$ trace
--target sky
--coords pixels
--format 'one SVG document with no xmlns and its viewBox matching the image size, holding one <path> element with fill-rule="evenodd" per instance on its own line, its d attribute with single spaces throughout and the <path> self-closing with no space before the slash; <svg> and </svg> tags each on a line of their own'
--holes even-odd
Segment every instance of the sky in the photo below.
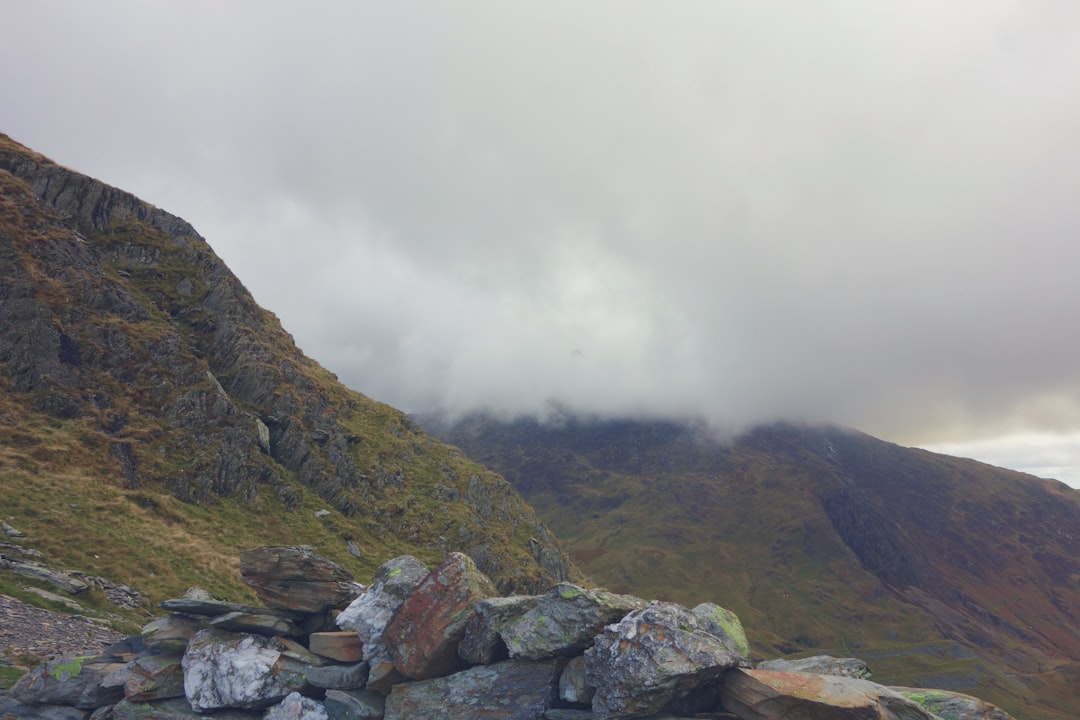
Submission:
<svg viewBox="0 0 1080 720">
<path fill-rule="evenodd" d="M 901 444 L 923 446 L 1080 484 L 1080 4 L 1067 0 L 848 1 L 568 2 L 227 2 L 215 0 L 40 1 L 6 4 L 0 56 L 0 131 L 59 162 L 118 186 L 191 222 L 261 303 L 277 315 L 302 348 L 356 390 L 404 409 L 544 415 L 554 404 L 601 416 L 699 417 L 728 430 L 779 419 L 840 423 Z"/>
</svg>

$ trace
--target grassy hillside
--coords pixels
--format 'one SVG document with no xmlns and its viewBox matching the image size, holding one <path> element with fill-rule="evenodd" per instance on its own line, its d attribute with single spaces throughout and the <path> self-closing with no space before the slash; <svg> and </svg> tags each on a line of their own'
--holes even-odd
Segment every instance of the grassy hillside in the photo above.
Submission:
<svg viewBox="0 0 1080 720">
<path fill-rule="evenodd" d="M 400 412 L 350 389 L 299 350 L 275 317 L 260 307 L 190 225 L 123 192 L 66 169 L 0 135 L 0 519 L 28 534 L 24 544 L 42 551 L 51 565 L 84 571 L 134 586 L 156 603 L 196 583 L 227 599 L 251 599 L 235 573 L 239 550 L 266 543 L 302 543 L 347 566 L 363 581 L 387 558 L 407 552 L 432 562 L 452 550 L 466 551 L 504 590 L 535 591 L 573 573 L 550 532 L 502 478 L 431 438 Z M 21 582 L 0 569 L 0 584 L 15 592 Z"/>
<path fill-rule="evenodd" d="M 761 428 L 731 442 L 719 442 L 704 429 L 672 423 L 576 421 L 544 426 L 528 420 L 506 423 L 480 417 L 431 430 L 505 475 L 551 525 L 577 563 L 594 579 L 614 590 L 693 604 L 712 600 L 737 612 L 746 626 L 757 658 L 827 653 L 865 657 L 883 682 L 951 688 L 981 696 L 1025 718 L 1075 718 L 1080 699 L 1075 679 L 1080 663 L 1080 494 L 1062 484 L 959 459 L 899 447 L 852 431 L 779 425 Z"/>
</svg>

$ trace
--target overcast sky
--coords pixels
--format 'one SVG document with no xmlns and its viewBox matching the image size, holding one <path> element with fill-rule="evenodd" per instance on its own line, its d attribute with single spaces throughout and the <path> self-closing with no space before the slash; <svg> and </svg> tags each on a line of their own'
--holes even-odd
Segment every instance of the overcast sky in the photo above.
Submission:
<svg viewBox="0 0 1080 720">
<path fill-rule="evenodd" d="M 1080 4 L 1072 0 L 954 0 L 787 2 L 279 2 L 38 0 L 4 5 L 0 66 L 0 131 L 64 164 L 133 192 L 191 222 L 304 349 L 359 391 L 407 410 L 488 408 L 510 413 L 542 412 L 554 401 L 599 414 L 698 415 L 728 429 L 781 418 L 842 423 L 903 444 L 951 443 L 948 450 L 1080 484 Z"/>
</svg>

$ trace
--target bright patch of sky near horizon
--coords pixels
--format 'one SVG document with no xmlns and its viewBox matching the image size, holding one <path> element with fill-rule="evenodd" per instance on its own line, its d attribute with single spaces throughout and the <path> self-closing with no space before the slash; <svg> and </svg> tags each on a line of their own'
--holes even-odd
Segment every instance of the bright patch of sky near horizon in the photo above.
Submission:
<svg viewBox="0 0 1080 720">
<path fill-rule="evenodd" d="M 918 0 L 903 3 L 703 2 L 366 2 L 44 1 L 9 6 L 0 51 L 0 133 L 188 219 L 305 350 L 356 389 L 407 410 L 485 408 L 504 413 L 543 413 L 552 401 L 603 415 L 700 416 L 729 429 L 782 418 L 836 422 L 905 444 L 918 444 L 1080 484 L 1080 132 L 1080 4 L 1062 0 Z"/>
</svg>

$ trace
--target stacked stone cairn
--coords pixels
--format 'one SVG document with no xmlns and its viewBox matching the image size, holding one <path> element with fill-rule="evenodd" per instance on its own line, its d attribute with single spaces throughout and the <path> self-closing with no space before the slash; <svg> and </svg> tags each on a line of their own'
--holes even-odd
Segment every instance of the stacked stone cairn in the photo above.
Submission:
<svg viewBox="0 0 1080 720">
<path fill-rule="evenodd" d="M 433 570 L 409 555 L 396 558 L 381 566 L 368 588 L 355 584 L 350 573 L 302 545 L 254 548 L 241 556 L 241 574 L 265 608 L 218 601 L 196 589 L 160 606 L 169 613 L 99 656 L 56 659 L 31 670 L 0 701 L 1 717 L 58 720 L 187 720 L 192 718 L 290 720 L 587 720 L 592 718 L 687 717 L 742 720 L 936 720 L 944 717 L 971 720 L 1010 720 L 1004 712 L 962 694 L 886 688 L 868 680 L 869 670 L 859 660 L 824 658 L 751 667 L 746 637 L 736 615 L 707 603 L 690 608 L 561 583 L 543 595 L 502 597 L 466 554 L 452 553 Z"/>
</svg>

